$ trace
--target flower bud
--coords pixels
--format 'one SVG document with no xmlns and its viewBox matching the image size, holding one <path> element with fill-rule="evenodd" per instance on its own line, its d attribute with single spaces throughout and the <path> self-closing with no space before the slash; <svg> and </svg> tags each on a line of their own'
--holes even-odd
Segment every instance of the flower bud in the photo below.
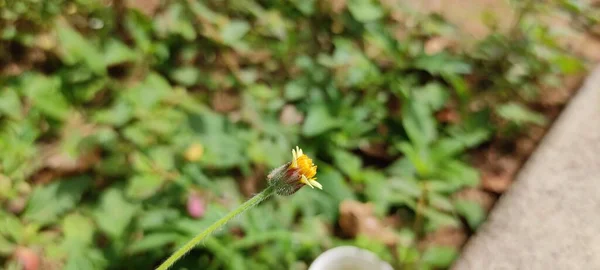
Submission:
<svg viewBox="0 0 600 270">
<path fill-rule="evenodd" d="M 189 215 L 193 218 L 201 218 L 204 214 L 206 210 L 205 203 L 203 199 L 197 194 L 195 193 L 191 193 L 188 195 L 187 204 L 187 211 Z"/>
<path fill-rule="evenodd" d="M 317 166 L 315 166 L 310 158 L 306 154 L 305 156 L 300 148 L 296 147 L 292 152 L 293 160 L 273 170 L 267 177 L 270 185 L 275 187 L 275 192 L 279 195 L 287 196 L 293 194 L 306 184 L 312 188 L 316 187 L 322 190 L 322 185 L 316 181 L 316 172 Z"/>
</svg>

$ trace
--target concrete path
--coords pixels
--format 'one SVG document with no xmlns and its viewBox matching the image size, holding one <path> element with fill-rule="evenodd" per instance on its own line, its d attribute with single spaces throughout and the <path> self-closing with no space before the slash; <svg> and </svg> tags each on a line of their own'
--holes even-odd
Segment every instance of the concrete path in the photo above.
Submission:
<svg viewBox="0 0 600 270">
<path fill-rule="evenodd" d="M 555 123 L 536 151 L 525 165 L 511 188 L 499 201 L 486 222 L 468 243 L 461 257 L 454 266 L 453 270 L 580 270 L 600 269 L 600 67 L 597 67 L 588 78 L 584 85 Z"/>
</svg>

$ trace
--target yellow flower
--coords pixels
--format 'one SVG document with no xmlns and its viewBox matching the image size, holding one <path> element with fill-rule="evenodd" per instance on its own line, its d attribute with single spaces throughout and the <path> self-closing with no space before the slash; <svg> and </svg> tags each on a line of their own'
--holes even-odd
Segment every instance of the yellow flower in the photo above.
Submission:
<svg viewBox="0 0 600 270">
<path fill-rule="evenodd" d="M 293 160 L 275 169 L 267 176 L 270 186 L 274 188 L 276 193 L 280 195 L 287 196 L 291 195 L 298 191 L 301 188 L 306 185 L 310 186 L 312 188 L 316 187 L 322 190 L 322 185 L 315 180 L 317 180 L 316 176 L 317 166 L 313 164 L 313 161 L 306 155 L 303 152 L 298 146 L 292 152 Z"/>
<path fill-rule="evenodd" d="M 297 146 L 296 145 L 296 149 L 292 149 L 292 153 L 293 159 L 290 165 L 290 169 L 295 169 L 299 171 L 300 177 L 299 181 L 303 184 L 310 186 L 312 188 L 316 187 L 322 190 L 322 185 L 316 181 L 318 179 L 314 176 L 316 175 L 317 167 L 309 157 L 303 153 L 302 149 Z"/>
</svg>

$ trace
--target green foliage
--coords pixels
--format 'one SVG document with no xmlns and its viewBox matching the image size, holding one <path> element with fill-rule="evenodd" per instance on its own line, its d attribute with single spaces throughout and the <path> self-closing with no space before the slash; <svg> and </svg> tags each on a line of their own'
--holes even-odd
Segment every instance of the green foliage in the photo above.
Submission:
<svg viewBox="0 0 600 270">
<path fill-rule="evenodd" d="M 547 120 L 529 104 L 536 101 L 541 87 L 556 86 L 561 76 L 581 72 L 585 65 L 560 47 L 553 30 L 534 16 L 560 7 L 574 15 L 585 13 L 583 25 L 594 25 L 594 14 L 574 1 L 559 1 L 555 4 L 518 5 L 521 19 L 509 33 L 494 31 L 485 39 L 432 53 L 425 48 L 428 39 L 462 34 L 438 15 L 414 14 L 384 1 L 365 0 L 331 1 L 168 1 L 143 10 L 106 5 L 103 1 L 20 1 L 0 0 L 0 204 L 22 206 L 0 210 L 0 251 L 5 268 L 16 267 L 13 254 L 18 247 L 33 247 L 46 259 L 66 269 L 152 269 L 177 247 L 265 186 L 265 174 L 292 158 L 289 150 L 298 144 L 316 161 L 322 193 L 305 187 L 292 197 L 270 199 L 217 232 L 175 266 L 184 269 L 304 269 L 320 252 L 342 243 L 370 249 L 399 268 L 412 265 L 424 269 L 447 268 L 457 255 L 457 249 L 433 246 L 423 249 L 419 243 L 426 234 L 444 227 L 479 226 L 486 213 L 474 202 L 455 199 L 454 192 L 478 185 L 479 173 L 469 162 L 469 151 L 491 140 L 498 130 L 526 131 L 529 126 L 547 124 Z M 339 206 L 344 199 L 373 202 L 375 217 L 402 216 L 402 225 L 392 228 L 400 243 L 394 249 L 364 235 L 341 240 L 334 231 L 340 218 Z M 195 218 L 186 211 L 191 192 L 202 198 L 203 216 Z M 457 115 L 455 120 L 443 120 L 440 114 L 448 112 Z"/>
</svg>

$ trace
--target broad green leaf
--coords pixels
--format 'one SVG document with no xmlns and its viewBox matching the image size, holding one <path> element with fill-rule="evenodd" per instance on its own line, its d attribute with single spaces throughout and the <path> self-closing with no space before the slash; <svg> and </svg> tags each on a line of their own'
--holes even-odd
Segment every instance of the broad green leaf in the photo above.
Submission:
<svg viewBox="0 0 600 270">
<path fill-rule="evenodd" d="M 302 132 L 305 136 L 312 137 L 318 135 L 334 128 L 338 126 L 338 124 L 333 117 L 329 112 L 327 108 L 324 104 L 321 104 L 310 107 L 308 114 L 305 120 L 303 125 Z"/>
<path fill-rule="evenodd" d="M 8 257 L 9 256 L 13 254 L 15 249 L 17 248 L 17 244 L 13 243 L 8 240 L 2 235 L 0 235 L 0 255 Z"/>
<path fill-rule="evenodd" d="M 108 108 L 97 111 L 93 116 L 93 119 L 97 122 L 101 124 L 110 124 L 116 126 L 121 126 L 128 122 L 133 116 L 133 111 L 130 105 L 122 100 L 118 100 L 115 104 Z"/>
<path fill-rule="evenodd" d="M 414 91 L 414 98 L 418 100 L 421 103 L 428 104 L 433 112 L 442 109 L 446 103 L 449 97 L 449 93 L 441 84 L 437 83 L 429 83 L 424 86 Z"/>
<path fill-rule="evenodd" d="M 477 170 L 470 165 L 464 163 L 464 162 L 456 160 L 447 160 L 441 163 L 439 169 L 436 173 L 436 176 L 443 180 L 448 182 L 449 184 L 453 184 L 456 189 L 467 186 L 475 187 L 479 182 L 479 174 Z"/>
<path fill-rule="evenodd" d="M 147 54 L 150 53 L 153 48 L 153 45 L 150 36 L 152 28 L 152 24 L 150 19 L 142 14 L 138 11 L 134 9 L 129 9 L 127 13 L 125 18 L 124 25 L 128 32 L 133 38 L 138 49 Z"/>
<path fill-rule="evenodd" d="M 129 179 L 128 184 L 126 191 L 127 196 L 136 199 L 146 199 L 152 196 L 159 190 L 163 183 L 163 177 L 155 174 L 143 174 L 141 175 L 136 175 Z"/>
<path fill-rule="evenodd" d="M 91 219 L 80 214 L 71 214 L 66 216 L 62 222 L 62 231 L 67 242 L 84 246 L 91 245 L 93 241 L 94 226 Z"/>
<path fill-rule="evenodd" d="M 458 213 L 466 218 L 468 224 L 473 230 L 477 229 L 480 224 L 484 221 L 486 214 L 482 206 L 477 203 L 472 201 L 463 200 L 459 200 L 455 202 L 455 208 Z"/>
<path fill-rule="evenodd" d="M 65 120 L 71 111 L 71 106 L 60 90 L 61 86 L 61 80 L 57 77 L 48 77 L 38 74 L 29 74 L 23 77 L 23 86 L 22 91 L 32 102 L 35 109 L 39 110 L 47 116 L 59 120 Z"/>
<path fill-rule="evenodd" d="M 438 246 L 434 246 L 427 249 L 422 256 L 422 261 L 432 266 L 439 268 L 446 268 L 451 266 L 451 265 L 458 256 L 458 251 L 451 247 Z"/>
<path fill-rule="evenodd" d="M 175 81 L 180 84 L 184 86 L 191 86 L 197 83 L 200 77 L 200 72 L 197 68 L 189 66 L 185 66 L 185 67 L 176 68 L 170 73 L 170 77 Z"/>
<path fill-rule="evenodd" d="M 520 104 L 512 102 L 496 106 L 496 113 L 501 117 L 505 119 L 513 122 L 519 125 L 528 124 L 545 125 L 547 122 L 545 116 L 540 113 L 531 110 Z"/>
<path fill-rule="evenodd" d="M 397 196 L 393 192 L 393 190 L 389 188 L 390 182 L 383 173 L 375 170 L 366 170 L 364 174 L 365 194 L 367 195 L 368 201 L 373 203 L 375 206 L 375 211 L 377 215 L 381 217 L 384 216 L 389 209 L 390 204 L 392 204 L 392 197 Z"/>
<path fill-rule="evenodd" d="M 408 136 L 413 143 L 418 146 L 421 147 L 425 146 L 437 139 L 437 131 L 436 122 L 431 111 L 426 104 L 417 101 L 412 99 L 408 99 L 404 103 L 402 110 L 402 124 Z"/>
<path fill-rule="evenodd" d="M 424 54 L 417 58 L 414 64 L 417 68 L 424 70 L 434 75 L 459 74 L 467 74 L 471 72 L 471 68 L 470 64 L 459 59 L 444 52 L 432 55 L 428 55 Z"/>
<path fill-rule="evenodd" d="M 237 20 L 233 20 L 228 23 L 221 29 L 220 34 L 222 39 L 225 44 L 233 45 L 245 36 L 250 29 L 250 25 L 245 21 Z"/>
<path fill-rule="evenodd" d="M 341 171 L 353 180 L 359 180 L 360 178 L 362 166 L 362 160 L 357 156 L 346 151 L 337 149 L 332 152 L 334 163 Z"/>
<path fill-rule="evenodd" d="M 306 96 L 307 92 L 306 86 L 305 86 L 303 81 L 301 80 L 295 80 L 287 83 L 284 88 L 284 95 L 287 100 L 293 101 L 301 99 Z"/>
<path fill-rule="evenodd" d="M 39 186 L 35 188 L 30 197 L 25 210 L 24 215 L 25 219 L 42 225 L 46 225 L 56 221 L 64 213 L 76 207 L 84 192 L 90 187 L 91 180 L 87 175 L 68 179 L 60 179 L 46 186 Z"/>
<path fill-rule="evenodd" d="M 100 199 L 100 204 L 94 212 L 94 217 L 99 229 L 108 235 L 112 239 L 119 239 L 124 236 L 125 231 L 131 222 L 138 208 L 138 206 L 131 203 L 126 200 L 121 190 L 117 188 L 111 188 L 104 191 Z"/>
<path fill-rule="evenodd" d="M 170 85 L 167 80 L 160 75 L 156 73 L 150 73 L 142 82 L 128 90 L 126 94 L 127 99 L 133 104 L 136 109 L 148 110 L 158 105 L 172 90 Z"/>
<path fill-rule="evenodd" d="M 74 64 L 77 62 L 82 62 L 91 70 L 100 75 L 106 74 L 106 67 L 105 60 L 97 47 L 93 45 L 90 41 L 82 36 L 68 24 L 63 22 L 59 22 L 55 24 L 55 26 L 61 46 L 63 59 L 67 64 Z"/>
<path fill-rule="evenodd" d="M 79 247 L 75 246 L 69 249 L 68 257 L 65 264 L 63 269 L 68 270 L 78 270 L 82 269 L 97 270 L 105 269 L 108 263 L 104 257 L 101 251 L 91 248 Z"/>
<path fill-rule="evenodd" d="M 431 173 L 436 171 L 437 164 L 432 159 L 431 154 L 429 150 L 426 146 L 413 145 L 406 142 L 402 142 L 397 144 L 397 148 L 405 155 L 410 162 L 412 166 L 416 171 L 419 177 L 429 177 Z"/>
<path fill-rule="evenodd" d="M 355 199 L 355 195 L 341 173 L 332 167 L 328 166 L 324 166 L 320 165 L 318 175 L 318 180 L 324 187 L 323 191 L 329 194 L 337 201 L 340 202 L 344 200 L 348 200 Z"/>
<path fill-rule="evenodd" d="M 422 214 L 424 216 L 427 218 L 426 231 L 434 231 L 440 228 L 448 226 L 453 227 L 460 227 L 460 221 L 456 217 L 445 212 L 440 211 L 432 207 L 427 207 L 423 209 Z"/>
<path fill-rule="evenodd" d="M 134 254 L 161 249 L 167 245 L 181 240 L 183 236 L 177 233 L 169 232 L 163 233 L 153 233 L 146 235 L 141 239 L 134 242 L 129 246 L 128 251 Z"/>
<path fill-rule="evenodd" d="M 582 61 L 578 58 L 570 55 L 561 54 L 552 59 L 552 62 L 557 65 L 560 70 L 563 74 L 576 74 L 581 72 L 585 70 L 585 66 Z"/>
<path fill-rule="evenodd" d="M 455 157 L 457 155 L 463 153 L 466 149 L 466 145 L 462 142 L 458 140 L 451 138 L 443 138 L 438 140 L 432 145 L 431 150 L 431 154 L 433 159 L 437 162 L 445 162 L 446 159 Z"/>
<path fill-rule="evenodd" d="M 368 22 L 380 19 L 384 16 L 384 12 L 378 4 L 380 2 L 369 0 L 348 0 L 348 8 L 353 17 L 357 20 L 361 22 Z"/>
<path fill-rule="evenodd" d="M 0 237 L 4 236 L 5 238 L 1 238 L 8 242 L 8 240 L 15 244 L 22 244 L 25 236 L 25 227 L 17 217 L 7 213 L 0 212 L 0 220 L 3 220 L 0 223 Z"/>
<path fill-rule="evenodd" d="M 0 94 L 0 116 L 6 115 L 14 119 L 20 119 L 22 114 L 21 109 L 21 102 L 17 93 L 15 89 L 11 87 L 5 87 Z"/>
<path fill-rule="evenodd" d="M 136 60 L 136 56 L 135 52 L 120 41 L 116 39 L 110 39 L 107 43 L 104 52 L 104 60 L 107 66 L 110 66 Z"/>
<path fill-rule="evenodd" d="M 169 208 L 166 209 L 160 208 L 156 209 L 153 209 L 143 213 L 139 218 L 137 222 L 138 228 L 145 230 L 157 229 L 169 225 L 173 221 L 180 217 L 178 210 Z"/>
</svg>

